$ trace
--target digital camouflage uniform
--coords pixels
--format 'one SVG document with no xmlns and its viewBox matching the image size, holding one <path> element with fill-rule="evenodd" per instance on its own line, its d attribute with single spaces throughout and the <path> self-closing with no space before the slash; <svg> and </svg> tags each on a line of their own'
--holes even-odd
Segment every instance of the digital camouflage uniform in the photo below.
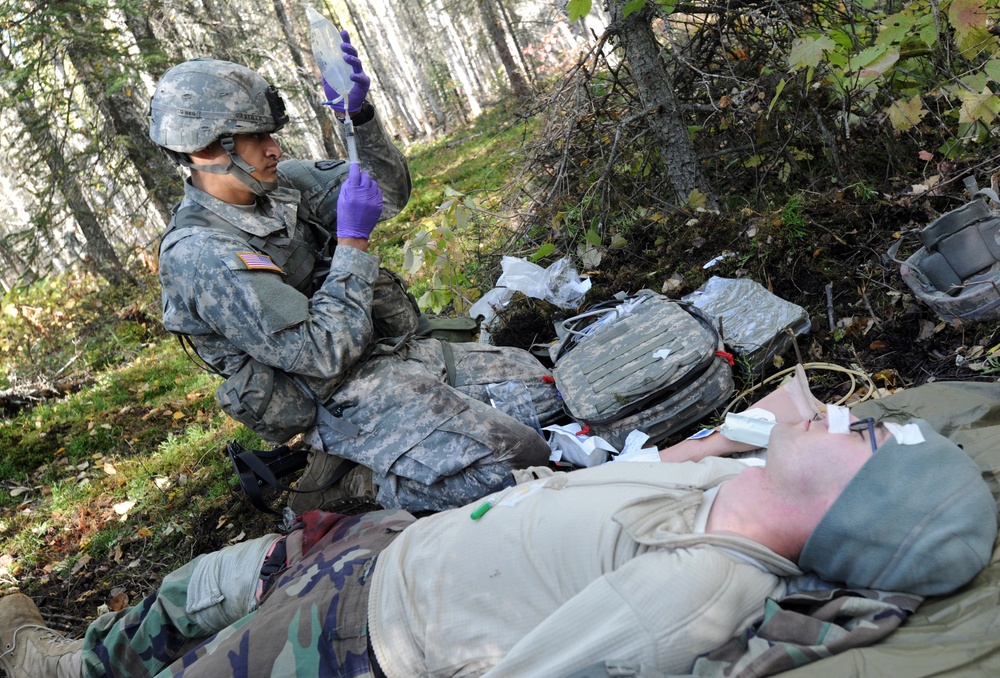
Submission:
<svg viewBox="0 0 1000 678">
<path fill-rule="evenodd" d="M 372 675 L 368 652 L 367 598 L 369 581 L 378 555 L 414 518 L 404 511 L 389 510 L 348 517 L 322 512 L 311 512 L 287 538 L 287 568 L 271 577 L 259 608 L 241 618 L 230 620 L 222 630 L 203 628 L 187 611 L 189 582 L 200 557 L 164 578 L 161 588 L 138 605 L 118 613 L 106 613 L 88 627 L 83 646 L 84 678 L 98 678 L 113 675 L 118 678 L 252 676 L 337 676 L 343 678 L 366 678 Z"/>
<path fill-rule="evenodd" d="M 299 378 L 333 416 L 320 416 L 305 434 L 313 449 L 356 461 L 373 470 L 380 505 L 417 511 L 438 510 L 467 503 L 504 485 L 512 469 L 547 463 L 549 449 L 536 430 L 491 406 L 487 385 L 513 384 L 530 397 L 539 423 L 544 425 L 561 411 L 554 387 L 542 380 L 547 374 L 541 364 L 525 351 L 468 344 L 452 344 L 455 368 L 450 375 L 441 341 L 400 332 L 372 317 L 374 289 L 392 289 L 380 273 L 377 258 L 352 247 L 335 248 L 331 258 L 322 257 L 327 238 L 336 231 L 336 205 L 340 186 L 347 174 L 344 161 L 317 161 L 284 161 L 277 165 L 281 186 L 248 210 L 222 202 L 190 185 L 162 242 L 160 256 L 164 327 L 190 338 L 201 358 L 225 375 L 266 365 Z M 405 161 L 375 117 L 355 127 L 363 165 L 378 182 L 384 195 L 383 219 L 396 215 L 406 203 L 411 185 Z M 288 392 L 276 388 L 271 410 L 284 417 L 303 404 L 290 401 L 301 395 L 293 386 Z M 256 428 L 266 439 L 278 442 L 288 437 Z M 316 506 L 301 502 L 295 508 L 299 512 Z"/>
</svg>

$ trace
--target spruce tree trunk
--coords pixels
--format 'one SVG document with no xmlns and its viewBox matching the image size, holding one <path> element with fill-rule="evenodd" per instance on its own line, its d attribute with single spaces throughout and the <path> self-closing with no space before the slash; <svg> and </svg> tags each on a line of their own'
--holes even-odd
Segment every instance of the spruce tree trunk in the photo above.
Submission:
<svg viewBox="0 0 1000 678">
<path fill-rule="evenodd" d="M 480 6 L 486 31 L 499 57 L 509 81 L 514 95 L 518 99 L 526 98 L 531 94 L 531 89 L 518 67 L 517 62 L 509 47 L 497 4 L 497 0 L 480 0 Z"/>
<path fill-rule="evenodd" d="M 134 283 L 135 279 L 123 266 L 114 248 L 107 238 L 98 218 L 86 197 L 81 182 L 81 173 L 79 168 L 69 166 L 66 158 L 78 155 L 63 147 L 50 123 L 33 105 L 33 96 L 15 98 L 15 110 L 28 138 L 26 142 L 34 148 L 34 152 L 45 164 L 49 171 L 48 183 L 50 191 L 61 193 L 75 221 L 86 239 L 85 250 L 89 258 L 90 267 L 110 283 L 116 286 L 126 282 Z M 0 66 L 11 68 L 10 60 L 4 54 Z"/>
<path fill-rule="evenodd" d="M 95 65 L 93 52 L 78 44 L 68 44 L 67 52 L 80 76 L 88 95 L 106 122 L 105 131 L 121 141 L 125 151 L 143 186 L 164 224 L 169 222 L 173 205 L 179 200 L 182 193 L 182 182 L 173 163 L 149 138 L 146 111 L 149 105 L 141 80 L 136 76 L 131 84 L 123 86 L 109 93 L 106 86 L 119 73 L 109 73 L 107 68 L 99 70 Z"/>
</svg>

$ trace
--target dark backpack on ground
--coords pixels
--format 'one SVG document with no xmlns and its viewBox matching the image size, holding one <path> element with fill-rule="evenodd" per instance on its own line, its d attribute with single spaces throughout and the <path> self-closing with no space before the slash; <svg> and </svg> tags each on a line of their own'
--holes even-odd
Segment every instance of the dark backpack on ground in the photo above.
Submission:
<svg viewBox="0 0 1000 678">
<path fill-rule="evenodd" d="M 648 290 L 642 290 L 636 295 L 622 299 L 609 308 L 598 308 L 563 322 L 568 334 L 554 349 L 555 366 L 553 374 L 567 413 L 580 424 L 589 425 L 591 434 L 600 436 L 620 450 L 631 430 L 640 430 L 651 437 L 646 446 L 659 444 L 670 435 L 701 419 L 728 399 L 733 390 L 731 366 L 719 335 L 708 316 L 691 304 L 676 301 Z"/>
</svg>

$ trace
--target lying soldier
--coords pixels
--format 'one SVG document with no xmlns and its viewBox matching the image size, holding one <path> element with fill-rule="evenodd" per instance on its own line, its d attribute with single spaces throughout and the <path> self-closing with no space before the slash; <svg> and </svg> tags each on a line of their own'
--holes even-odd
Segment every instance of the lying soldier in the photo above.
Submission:
<svg viewBox="0 0 1000 678">
<path fill-rule="evenodd" d="M 306 513 L 288 537 L 269 536 L 202 556 L 166 577 L 160 589 L 134 608 L 98 617 L 81 640 L 69 641 L 47 629 L 32 602 L 20 593 L 0 599 L 0 664 L 11 678 L 58 676 L 420 676 L 567 676 L 603 661 L 622 660 L 641 666 L 641 675 L 689 673 L 696 657 L 725 643 L 758 617 L 766 599 L 783 597 L 787 578 L 810 571 L 832 583 L 925 595 L 945 594 L 970 581 L 989 561 L 997 529 L 995 503 L 974 462 L 956 445 L 916 419 L 899 428 L 867 423 L 846 434 L 832 433 L 824 419 L 776 425 L 771 433 L 766 466 L 749 466 L 737 460 L 710 457 L 696 463 L 621 463 L 528 479 L 472 505 L 417 520 L 403 511 L 383 511 L 348 518 L 318 511 Z"/>
</svg>

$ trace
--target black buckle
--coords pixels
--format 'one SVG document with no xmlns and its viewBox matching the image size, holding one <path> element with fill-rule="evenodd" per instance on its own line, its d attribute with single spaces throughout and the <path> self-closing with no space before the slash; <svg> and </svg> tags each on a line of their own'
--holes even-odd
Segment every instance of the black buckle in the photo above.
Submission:
<svg viewBox="0 0 1000 678">
<path fill-rule="evenodd" d="M 266 485 L 281 491 L 305 494 L 324 491 L 338 482 L 351 470 L 357 466 L 357 462 L 345 458 L 327 481 L 320 486 L 312 489 L 304 490 L 293 488 L 279 481 L 279 479 L 307 467 L 309 451 L 304 449 L 293 449 L 283 445 L 268 451 L 262 450 L 247 450 L 235 439 L 227 444 L 227 454 L 233 462 L 240 486 L 253 506 L 263 512 L 281 515 L 268 506 L 262 495 Z"/>
<path fill-rule="evenodd" d="M 268 451 L 262 450 L 246 450 L 237 440 L 231 440 L 227 446 L 227 454 L 233 462 L 240 486 L 253 506 L 260 511 L 280 515 L 268 506 L 263 497 L 263 491 L 266 485 L 280 490 L 295 491 L 278 480 L 304 468 L 307 464 L 308 451 L 290 448 L 284 445 Z"/>
</svg>

